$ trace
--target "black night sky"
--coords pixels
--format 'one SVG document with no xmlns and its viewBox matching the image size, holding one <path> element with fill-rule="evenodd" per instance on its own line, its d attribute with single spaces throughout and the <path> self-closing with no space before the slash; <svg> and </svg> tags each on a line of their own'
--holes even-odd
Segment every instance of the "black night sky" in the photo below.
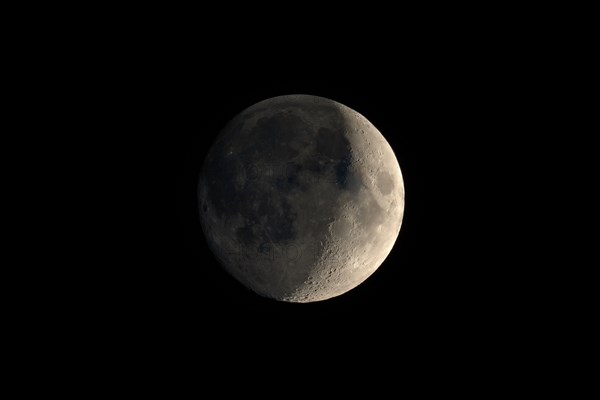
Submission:
<svg viewBox="0 0 600 400">
<path fill-rule="evenodd" d="M 448 391 L 429 371 L 433 368 L 450 377 L 453 371 L 467 387 L 477 379 L 455 367 L 462 361 L 482 376 L 490 373 L 482 366 L 528 349 L 539 339 L 525 330 L 542 312 L 553 313 L 534 289 L 542 287 L 546 267 L 533 252 L 555 254 L 546 241 L 535 248 L 536 210 L 547 226 L 570 215 L 553 196 L 563 189 L 554 174 L 561 168 L 561 152 L 545 153 L 559 161 L 537 161 L 551 130 L 540 130 L 537 99 L 553 93 L 553 77 L 541 74 L 560 57 L 556 56 L 539 65 L 527 61 L 544 40 L 545 30 L 534 29 L 529 41 L 505 39 L 515 26 L 504 18 L 484 36 L 489 15 L 460 9 L 464 19 L 478 21 L 474 28 L 432 6 L 416 22 L 407 11 L 387 12 L 394 21 L 382 22 L 383 9 L 372 16 L 343 17 L 340 10 L 326 21 L 328 32 L 311 26 L 322 10 L 310 8 L 311 17 L 294 26 L 286 11 L 264 23 L 235 6 L 222 15 L 203 9 L 183 22 L 185 10 L 167 21 L 158 9 L 158 18 L 144 18 L 142 6 L 126 18 L 126 32 L 114 31 L 112 18 L 121 14 L 117 8 L 86 37 L 77 29 L 65 28 L 66 43 L 81 35 L 81 44 L 65 46 L 66 57 L 54 51 L 63 41 L 50 41 L 47 59 L 40 55 L 31 73 L 53 83 L 39 98 L 23 89 L 23 96 L 58 106 L 54 117 L 30 116 L 44 124 L 41 135 L 75 157 L 72 162 L 45 148 L 52 161 L 64 164 L 69 194 L 54 184 L 55 172 L 39 168 L 27 184 L 36 188 L 36 212 L 52 215 L 59 222 L 43 226 L 22 224 L 34 236 L 58 238 L 55 250 L 74 260 L 74 268 L 62 269 L 63 255 L 53 258 L 34 246 L 26 251 L 44 256 L 43 269 L 62 284 L 42 283 L 62 303 L 56 306 L 41 297 L 38 308 L 48 308 L 48 324 L 40 323 L 31 333 L 32 348 L 53 330 L 74 348 L 77 359 L 63 359 L 61 342 L 46 341 L 57 354 L 46 359 L 53 366 L 65 361 L 88 375 L 83 359 L 102 368 L 96 379 L 127 381 L 141 365 L 153 371 L 138 386 L 151 388 L 165 370 L 199 385 L 194 389 L 203 394 L 215 374 L 218 394 L 234 389 L 247 393 L 239 379 L 258 372 L 251 385 L 280 397 L 293 395 L 299 387 L 318 395 L 321 382 L 354 392 L 364 375 L 373 374 L 373 388 L 388 382 L 395 395 L 403 389 L 406 370 L 421 378 L 418 390 L 433 386 Z M 333 99 L 361 113 L 383 134 L 395 153 L 404 178 L 405 206 L 401 232 L 389 256 L 374 274 L 358 287 L 333 299 L 307 304 L 283 303 L 258 296 L 228 275 L 208 248 L 200 226 L 197 190 L 200 167 L 213 140 L 232 117 L 260 100 L 288 94 L 307 94 Z M 530 367 L 516 357 L 503 364 L 494 388 L 503 386 L 517 364 Z M 530 199 L 527 193 L 544 179 L 551 180 L 545 202 Z M 47 197 L 67 208 L 78 222 L 72 227 L 62 223 L 63 214 L 46 203 Z M 290 383 L 281 383 L 263 369 L 263 364 L 288 376 Z M 37 173 L 51 179 L 48 188 L 37 189 Z M 28 131 L 18 132 L 32 147 L 40 147 Z M 236 27 L 233 13 L 253 26 Z M 74 242 L 62 239 L 59 230 L 70 230 Z M 10 168 L 19 169 L 30 160 L 25 157 Z M 68 127 L 76 133 L 66 140 L 62 131 Z M 291 13 L 308 6 L 291 4 Z M 445 24 L 430 19 L 434 11 Z M 552 343 L 542 350 L 550 358 Z M 296 366 L 305 376 L 288 372 Z M 544 19 L 537 10 L 531 21 Z M 530 371 L 524 370 L 519 379 L 528 379 Z M 546 290 L 561 291 L 560 286 L 546 286 Z M 520 250 L 534 248 L 527 257 Z M 17 266 L 28 274 L 31 266 Z M 522 164 L 535 165 L 528 173 Z M 87 25 L 87 15 L 77 17 Z M 8 77 L 20 86 L 20 78 Z M 35 54 L 27 45 L 23 52 Z"/>
<path fill-rule="evenodd" d="M 474 391 L 478 383 L 493 391 L 530 380 L 535 390 L 547 383 L 530 379 L 538 366 L 561 367 L 555 345 L 576 343 L 556 334 L 576 325 L 555 318 L 559 310 L 571 314 L 577 307 L 562 301 L 577 284 L 559 282 L 566 273 L 586 263 L 553 259 L 560 250 L 543 236 L 576 236 L 574 228 L 561 230 L 557 223 L 574 219 L 575 207 L 564 207 L 562 196 L 579 201 L 568 186 L 593 187 L 593 180 L 578 182 L 564 168 L 585 144 L 578 142 L 574 150 L 560 148 L 578 127 L 555 126 L 568 116 L 558 109 L 563 102 L 576 104 L 577 96 L 560 94 L 560 87 L 590 89 L 564 65 L 580 69 L 579 55 L 594 54 L 578 48 L 561 19 L 539 7 L 528 15 L 519 7 L 486 11 L 452 5 L 459 18 L 430 3 L 420 16 L 402 7 L 364 12 L 368 7 L 346 4 L 328 16 L 323 7 L 294 2 L 272 10 L 229 4 L 222 13 L 204 5 L 194 12 L 138 5 L 128 14 L 123 6 L 73 12 L 57 9 L 60 17 L 27 11 L 10 32 L 7 82 L 9 110 L 16 109 L 16 124 L 7 124 L 6 138 L 19 137 L 25 144 L 5 144 L 5 153 L 19 156 L 7 164 L 7 177 L 32 170 L 8 196 L 29 206 L 29 212 L 6 207 L 7 218 L 19 220 L 18 229 L 6 231 L 9 238 L 27 244 L 5 262 L 7 271 L 17 269 L 25 276 L 21 283 L 7 274 L 4 286 L 18 290 L 7 302 L 9 334 L 8 346 L 17 356 L 9 369 L 33 388 L 57 385 L 66 390 L 120 390 L 127 382 L 134 391 L 165 385 L 170 395 L 190 381 L 193 394 L 226 394 L 294 396 L 304 390 L 314 397 L 328 383 L 337 397 L 344 390 L 380 399 L 375 389 L 389 387 L 396 396 L 412 383 L 421 394 L 432 387 L 449 394 L 454 384 Z M 200 226 L 197 190 L 200 168 L 214 139 L 231 118 L 261 100 L 290 93 L 321 96 L 346 105 L 368 119 L 390 143 L 401 168 L 405 191 L 405 208 L 400 234 L 388 258 L 365 282 L 337 298 L 306 304 L 278 302 L 255 294 L 227 274 L 209 249 Z M 532 329 L 545 314 L 551 322 L 539 330 Z M 23 196 L 21 185 L 33 189 L 31 197 Z M 33 303 L 29 310 L 20 311 L 20 303 Z"/>
</svg>

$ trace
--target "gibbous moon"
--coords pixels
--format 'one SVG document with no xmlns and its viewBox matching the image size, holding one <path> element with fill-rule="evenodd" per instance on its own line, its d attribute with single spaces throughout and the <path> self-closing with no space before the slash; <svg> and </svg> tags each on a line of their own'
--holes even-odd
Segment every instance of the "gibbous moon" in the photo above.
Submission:
<svg viewBox="0 0 600 400">
<path fill-rule="evenodd" d="M 389 254 L 399 234 L 404 210 L 404 186 L 400 167 L 392 149 L 380 132 L 361 114 L 333 100 L 309 95 L 285 95 L 264 100 L 244 110 L 230 121 L 220 133 L 207 154 L 199 179 L 198 194 L 201 225 L 209 247 L 226 271 L 245 286 L 260 295 L 280 301 L 305 303 L 324 300 L 344 294 L 359 285 L 375 272 Z"/>
</svg>

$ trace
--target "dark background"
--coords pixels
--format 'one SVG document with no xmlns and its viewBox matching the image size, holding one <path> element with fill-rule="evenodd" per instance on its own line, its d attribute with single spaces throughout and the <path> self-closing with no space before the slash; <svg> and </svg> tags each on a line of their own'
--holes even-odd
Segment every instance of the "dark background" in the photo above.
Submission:
<svg viewBox="0 0 600 400">
<path fill-rule="evenodd" d="M 467 352 L 475 369 L 492 354 L 515 354 L 514 343 L 538 340 L 526 331 L 543 311 L 545 299 L 532 290 L 542 285 L 535 252 L 521 253 L 519 248 L 532 248 L 531 215 L 540 205 L 527 200 L 526 187 L 538 185 L 538 177 L 522 168 L 518 160 L 532 160 L 535 125 L 525 118 L 533 108 L 529 76 L 536 75 L 512 59 L 504 58 L 486 42 L 459 46 L 460 40 L 444 42 L 444 34 L 407 44 L 423 34 L 417 31 L 409 40 L 390 44 L 382 51 L 347 51 L 333 42 L 324 44 L 325 52 L 313 55 L 310 48 L 290 47 L 285 58 L 276 44 L 263 43 L 220 45 L 226 55 L 207 50 L 198 43 L 152 42 L 139 55 L 137 42 L 125 43 L 111 58 L 90 60 L 95 68 L 75 84 L 85 96 L 73 95 L 81 110 L 65 109 L 69 115 L 77 111 L 75 140 L 68 140 L 69 151 L 85 162 L 65 165 L 70 174 L 81 165 L 94 165 L 92 172 L 83 169 L 71 185 L 76 195 L 57 199 L 71 207 L 82 207 L 75 217 L 82 227 L 71 232 L 78 240 L 61 244 L 75 254 L 75 266 L 60 277 L 69 290 L 60 293 L 74 327 L 69 337 L 89 339 L 98 349 L 145 362 L 165 362 L 165 368 L 207 368 L 222 376 L 252 374 L 262 362 L 284 372 L 306 360 L 310 376 L 328 377 L 332 370 L 346 370 L 345 387 L 368 370 L 380 381 L 380 369 L 395 371 L 396 364 L 416 374 L 431 367 L 452 372 Z M 227 122 L 240 111 L 268 97 L 298 93 L 317 95 L 338 101 L 361 113 L 378 128 L 393 148 L 403 173 L 406 196 L 405 212 L 400 234 L 388 258 L 370 278 L 346 294 L 321 302 L 305 304 L 280 303 L 255 295 L 229 276 L 218 264 L 208 248 L 200 228 L 196 191 L 200 167 L 211 142 Z"/>
<path fill-rule="evenodd" d="M 56 238 L 59 256 L 50 263 L 46 252 L 35 247 L 26 250 L 46 258 L 41 265 L 51 279 L 42 282 L 49 299 L 61 298 L 60 304 L 36 300 L 36 306 L 48 310 L 49 322 L 34 332 L 49 332 L 58 324 L 61 339 L 110 355 L 110 370 L 117 364 L 128 370 L 127 359 L 168 369 L 210 370 L 222 376 L 243 376 L 257 369 L 257 360 L 284 372 L 299 360 L 309 361 L 311 378 L 297 384 L 311 387 L 316 377 L 322 381 L 338 368 L 349 369 L 341 384 L 353 390 L 355 381 L 368 370 L 381 382 L 380 368 L 395 372 L 396 363 L 417 373 L 441 366 L 442 374 L 454 370 L 469 349 L 474 370 L 479 370 L 480 360 L 495 362 L 490 352 L 511 354 L 511 341 L 528 345 L 539 338 L 533 334 L 524 341 L 527 325 L 538 317 L 547 299 L 534 293 L 546 271 L 535 250 L 524 256 L 518 248 L 533 248 L 533 212 L 542 208 L 544 220 L 555 220 L 557 203 L 550 197 L 546 203 L 528 200 L 526 188 L 539 186 L 540 176 L 554 178 L 555 164 L 536 161 L 549 132 L 538 128 L 537 99 L 554 92 L 553 77 L 543 73 L 547 63 L 530 63 L 545 33 L 534 27 L 530 38 L 506 39 L 513 26 L 502 21 L 484 34 L 487 18 L 476 18 L 478 26 L 465 25 L 441 12 L 442 25 L 425 12 L 422 24 L 406 12 L 392 23 L 379 23 L 380 17 L 364 18 L 379 25 L 372 30 L 361 17 L 326 34 L 317 29 L 309 36 L 311 17 L 300 26 L 257 24 L 234 33 L 229 22 L 219 25 L 224 34 L 204 22 L 213 15 L 191 14 L 192 22 L 147 18 L 148 29 L 131 23 L 145 18 L 125 16 L 127 32 L 114 31 L 106 22 L 59 55 L 51 38 L 48 54 L 37 62 L 31 79 L 42 72 L 50 87 L 36 100 L 57 106 L 48 116 L 31 116 L 43 122 L 42 136 L 75 157 L 73 161 L 48 150 L 51 160 L 65 166 L 60 172 L 35 170 L 51 180 L 47 188 L 36 188 L 35 209 L 57 218 L 41 233 L 36 226 L 26 226 L 34 236 Z M 319 95 L 341 102 L 366 116 L 382 133 L 395 151 L 405 179 L 406 207 L 400 235 L 389 257 L 366 282 L 340 297 L 313 304 L 287 304 L 264 299 L 245 289 L 218 266 L 201 233 L 195 196 L 199 168 L 210 143 L 229 119 L 248 106 L 268 97 L 296 93 Z M 55 181 L 66 176 L 68 191 L 57 190 Z M 67 209 L 64 213 L 46 202 L 49 197 Z M 68 212 L 78 222 L 72 226 L 62 223 Z M 65 29 L 67 39 L 78 35 L 78 30 Z M 536 164 L 532 172 L 522 168 L 523 162 Z M 539 252 L 554 253 L 542 242 Z M 70 233 L 68 241 L 59 235 L 61 229 Z M 74 261 L 62 269 L 64 256 Z M 70 323 L 61 325 L 60 314 Z M 257 385 L 270 382 L 266 376 Z"/>
<path fill-rule="evenodd" d="M 179 12 L 173 19 L 143 17 L 140 9 L 124 18 L 122 32 L 105 19 L 87 36 L 65 27 L 65 40 L 48 39 L 47 53 L 39 56 L 26 80 L 42 76 L 41 95 L 22 91 L 49 112 L 25 118 L 42 122 L 38 135 L 73 158 L 63 157 L 24 132 L 27 153 L 37 146 L 62 170 L 39 168 L 26 184 L 36 189 L 32 209 L 53 217 L 51 224 L 22 224 L 29 236 L 51 243 L 48 250 L 32 245 L 22 253 L 40 255 L 43 274 L 34 273 L 32 266 L 18 267 L 44 289 L 34 306 L 48 316 L 32 330 L 32 345 L 46 339 L 61 361 L 64 342 L 84 361 L 108 360 L 99 377 L 120 369 L 124 381 L 143 370 L 170 371 L 180 380 L 199 380 L 199 390 L 216 374 L 220 391 L 241 387 L 239 378 L 261 375 L 251 383 L 263 392 L 276 386 L 272 368 L 292 381 L 279 395 L 302 388 L 314 391 L 322 381 L 354 391 L 366 375 L 374 376 L 369 391 L 388 381 L 396 392 L 416 375 L 421 388 L 441 387 L 438 375 L 470 386 L 482 376 L 498 376 L 500 388 L 521 365 L 523 379 L 530 377 L 532 348 L 539 348 L 543 361 L 553 357 L 554 344 L 543 341 L 557 326 L 539 331 L 529 329 L 546 313 L 553 322 L 556 309 L 538 289 L 561 294 L 564 288 L 546 283 L 555 249 L 537 235 L 540 227 L 550 236 L 558 232 L 554 222 L 570 215 L 554 195 L 564 190 L 555 175 L 565 164 L 565 152 L 544 149 L 551 136 L 556 115 L 545 106 L 556 98 L 556 44 L 566 40 L 561 33 L 552 38 L 529 21 L 540 21 L 540 13 L 522 16 L 532 35 L 521 35 L 508 18 L 491 25 L 487 15 L 459 10 L 471 25 L 433 8 L 418 18 L 407 12 L 388 12 L 393 21 L 382 21 L 381 15 L 331 18 L 341 26 L 326 22 L 329 31 L 311 27 L 314 15 L 295 26 L 281 15 L 265 23 L 239 12 L 252 26 L 239 28 L 224 14 L 190 13 L 188 23 Z M 338 298 L 311 304 L 284 304 L 256 296 L 226 274 L 207 248 L 198 220 L 196 188 L 200 166 L 213 139 L 230 119 L 245 108 L 268 97 L 295 93 L 318 95 L 338 101 L 360 112 L 380 130 L 395 151 L 404 176 L 406 203 L 402 229 L 390 256 L 366 282 Z M 549 57 L 531 63 L 544 41 Z M 550 195 L 534 200 L 528 194 L 545 187 Z M 28 154 L 8 171 L 23 169 L 33 154 Z M 37 174 L 50 179 L 46 187 L 38 188 Z M 571 128 L 562 130 L 559 141 L 570 135 Z M 35 316 L 22 312 L 23 319 L 36 320 Z M 558 265 L 561 270 L 572 268 L 569 262 Z M 66 190 L 56 185 L 64 177 Z M 56 49 L 65 42 L 64 55 Z M 66 224 L 67 214 L 77 222 Z M 24 291 L 13 303 L 30 294 Z"/>
</svg>

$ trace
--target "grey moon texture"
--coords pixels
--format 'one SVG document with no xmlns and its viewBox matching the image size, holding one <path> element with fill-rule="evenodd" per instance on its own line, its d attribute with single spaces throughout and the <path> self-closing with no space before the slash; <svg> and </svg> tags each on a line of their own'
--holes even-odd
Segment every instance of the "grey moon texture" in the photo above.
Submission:
<svg viewBox="0 0 600 400">
<path fill-rule="evenodd" d="M 362 115 L 348 107 L 327 98 L 305 95 L 287 95 L 267 99 L 249 107 L 233 118 L 218 135 L 207 154 L 200 174 L 198 196 L 201 226 L 209 247 L 225 270 L 245 286 L 260 295 L 280 301 L 303 303 L 329 299 L 343 294 L 358 286 L 376 271 L 390 253 L 399 234 L 404 210 L 404 186 L 400 166 L 392 149 L 382 134 Z"/>
</svg>

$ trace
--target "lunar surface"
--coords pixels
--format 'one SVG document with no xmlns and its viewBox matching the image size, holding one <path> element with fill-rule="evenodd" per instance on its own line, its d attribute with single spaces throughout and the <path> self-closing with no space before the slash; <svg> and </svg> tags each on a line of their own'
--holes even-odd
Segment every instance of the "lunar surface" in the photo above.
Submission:
<svg viewBox="0 0 600 400">
<path fill-rule="evenodd" d="M 361 114 L 333 100 L 307 95 L 287 95 L 264 100 L 246 109 L 232 119 L 217 137 L 207 155 L 201 172 L 198 189 L 200 220 L 208 245 L 225 270 L 245 286 L 262 296 L 281 301 L 305 303 L 324 300 L 341 295 L 359 285 L 375 272 L 389 254 L 399 234 L 404 210 L 404 187 L 400 167 L 391 147 L 379 131 Z"/>
</svg>

